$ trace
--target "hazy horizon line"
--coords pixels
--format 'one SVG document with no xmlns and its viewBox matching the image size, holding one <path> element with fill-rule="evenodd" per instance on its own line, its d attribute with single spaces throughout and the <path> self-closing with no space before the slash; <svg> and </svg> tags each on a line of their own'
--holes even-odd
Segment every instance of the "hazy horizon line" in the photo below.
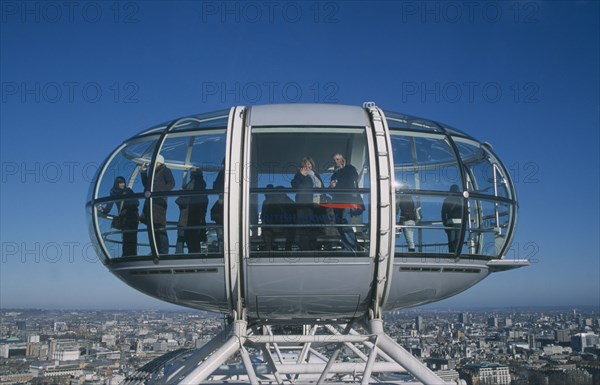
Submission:
<svg viewBox="0 0 600 385">
<path fill-rule="evenodd" d="M 587 304 L 569 305 L 539 305 L 512 305 L 508 306 L 504 305 L 494 306 L 459 306 L 453 307 L 449 306 L 437 307 L 428 307 L 431 305 L 424 305 L 424 308 L 416 307 L 406 308 L 398 310 L 385 311 L 386 313 L 395 312 L 417 312 L 421 311 L 425 312 L 430 311 L 444 312 L 477 311 L 510 310 L 576 310 L 582 308 L 600 310 L 600 305 Z M 119 308 L 99 307 L 95 308 L 91 307 L 46 307 L 30 306 L 28 307 L 0 307 L 0 312 L 21 311 L 95 311 L 118 312 L 157 311 L 158 312 L 188 312 L 192 313 L 197 312 L 207 313 L 217 315 L 223 315 L 224 313 L 209 312 L 204 310 L 181 307 L 181 309 L 171 308 L 142 307 L 138 308 Z"/>
</svg>

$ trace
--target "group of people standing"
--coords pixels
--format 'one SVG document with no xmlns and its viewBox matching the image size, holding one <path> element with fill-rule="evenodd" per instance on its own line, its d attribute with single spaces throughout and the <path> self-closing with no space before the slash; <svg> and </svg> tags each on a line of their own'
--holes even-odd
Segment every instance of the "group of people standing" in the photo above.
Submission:
<svg viewBox="0 0 600 385">
<path fill-rule="evenodd" d="M 321 191 L 325 185 L 317 171 L 314 160 L 308 156 L 302 159 L 300 166 L 291 182 L 291 186 L 296 192 L 294 202 L 282 191 L 265 194 L 261 218 L 264 226 L 262 232 L 266 250 L 272 250 L 273 237 L 278 231 L 286 238 L 286 250 L 291 250 L 292 242 L 296 242 L 301 250 L 317 250 L 316 239 L 323 225 L 335 223 L 343 249 L 356 251 L 358 247 L 356 234 L 353 229 L 353 217 L 361 214 L 364 209 L 362 198 L 357 191 L 359 176 L 355 167 L 347 163 L 343 155 L 337 152 L 332 159 L 335 165 L 329 186 L 333 191 L 330 196 Z M 193 167 L 189 173 L 189 180 L 182 188 L 186 192 L 175 201 L 180 210 L 176 248 L 176 253 L 182 254 L 186 244 L 189 253 L 199 253 L 203 242 L 207 241 L 206 218 L 209 202 L 207 194 L 197 193 L 206 190 L 207 185 L 201 170 Z M 122 256 L 137 256 L 137 236 L 139 222 L 149 225 L 150 200 L 146 199 L 140 216 L 138 199 L 126 199 L 135 193 L 126 184 L 125 177 L 117 176 L 109 193 L 112 198 L 121 198 L 118 202 L 117 221 L 113 220 L 113 227 L 122 230 Z M 442 221 L 448 240 L 448 252 L 455 253 L 458 247 L 464 207 L 463 198 L 455 194 L 460 191 L 458 185 L 451 185 L 450 190 L 453 194 L 444 200 L 441 212 Z M 420 208 L 416 208 L 412 197 L 399 189 L 396 200 L 396 207 L 409 252 L 415 252 L 414 229 L 420 218 Z M 167 230 L 167 198 L 159 195 L 152 198 L 152 214 L 153 230 L 158 254 L 169 254 L 169 242 Z M 175 180 L 162 155 L 158 155 L 152 185 L 150 186 L 146 163 L 141 166 L 141 179 L 145 190 L 159 193 L 171 191 L 175 185 Z M 223 225 L 223 207 L 221 195 L 211 210 L 211 218 L 219 225 Z M 223 169 L 213 183 L 213 189 L 223 192 L 224 184 Z M 108 214 L 115 203 L 108 203 L 101 208 L 102 213 Z M 278 224 L 294 224 L 293 228 L 280 228 Z"/>
<path fill-rule="evenodd" d="M 189 173 L 189 181 L 183 186 L 183 190 L 191 193 L 182 195 L 175 201 L 180 210 L 176 248 L 176 253 L 183 253 L 184 245 L 186 245 L 189 253 L 198 253 L 201 249 L 201 243 L 207 241 L 206 228 L 206 217 L 209 201 L 207 194 L 199 194 L 198 191 L 205 191 L 207 185 L 201 170 L 193 167 Z M 115 178 L 113 187 L 110 192 L 110 196 L 114 198 L 124 198 L 117 204 L 118 210 L 115 218 L 121 219 L 116 222 L 113 218 L 113 226 L 122 231 L 122 256 L 132 256 L 137 255 L 137 238 L 139 222 L 149 225 L 150 209 L 150 199 L 145 201 L 141 213 L 139 213 L 139 200 L 125 198 L 134 193 L 131 188 L 127 187 L 125 178 L 119 176 Z M 169 240 L 166 228 L 168 203 L 166 197 L 154 196 L 151 204 L 153 231 L 158 253 L 169 254 Z M 158 155 L 156 161 L 156 167 L 151 187 L 147 171 L 147 165 L 143 164 L 140 169 L 142 184 L 145 190 L 159 193 L 171 191 L 175 185 L 175 180 L 171 171 L 166 165 L 162 155 Z M 212 188 L 223 190 L 219 180 L 224 178 L 221 171 Z M 102 213 L 107 214 L 112 210 L 113 203 L 109 203 L 101 208 Z"/>
<path fill-rule="evenodd" d="M 445 199 L 442 205 L 441 216 L 442 222 L 448 241 L 448 253 L 455 253 L 457 249 L 462 225 L 462 219 L 464 207 L 464 202 L 462 197 L 453 194 Z M 399 215 L 398 222 L 402 227 L 402 231 L 407 244 L 408 252 L 415 252 L 414 231 L 417 222 L 421 220 L 420 208 L 416 208 L 413 200 L 411 196 L 404 193 L 406 186 L 402 186 L 397 193 L 396 198 L 396 210 Z M 450 192 L 457 193 L 460 191 L 458 185 L 454 184 L 450 188 Z"/>
<path fill-rule="evenodd" d="M 329 188 L 340 191 L 332 193 L 331 199 L 320 190 L 324 188 L 325 184 L 316 170 L 315 160 L 308 156 L 303 158 L 298 169 L 291 182 L 291 186 L 295 191 L 295 203 L 286 194 L 280 191 L 266 194 L 266 198 L 263 204 L 261 219 L 263 224 L 268 225 L 263 228 L 262 234 L 266 251 L 272 250 L 272 241 L 274 233 L 280 233 L 286 240 L 286 249 L 290 250 L 292 241 L 296 242 L 302 251 L 317 249 L 316 240 L 324 224 L 336 224 L 341 239 L 342 247 L 347 250 L 357 250 L 357 239 L 352 226 L 352 217 L 360 214 L 365 209 L 359 194 L 355 191 L 358 187 L 359 176 L 355 167 L 347 163 L 342 154 L 337 153 L 332 156 L 335 168 L 330 180 Z M 277 224 L 295 225 L 294 229 L 273 226 Z M 268 188 L 274 187 L 269 184 Z"/>
</svg>

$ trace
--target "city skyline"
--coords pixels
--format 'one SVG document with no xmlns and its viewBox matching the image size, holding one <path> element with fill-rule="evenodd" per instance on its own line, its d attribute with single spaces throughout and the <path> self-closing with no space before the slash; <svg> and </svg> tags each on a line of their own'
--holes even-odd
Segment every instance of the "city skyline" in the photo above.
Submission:
<svg viewBox="0 0 600 385">
<path fill-rule="evenodd" d="M 479 367 L 498 368 L 503 379 L 501 383 L 519 385 L 549 382 L 588 385 L 597 382 L 600 371 L 597 358 L 600 326 L 599 311 L 554 310 L 550 311 L 474 311 L 470 312 L 420 311 L 399 311 L 387 314 L 384 318 L 385 328 L 395 339 L 441 377 L 468 379 L 472 371 Z M 0 315 L 4 321 L 0 326 L 0 377 L 4 380 L 35 381 L 44 377 L 62 375 L 59 383 L 68 383 L 75 378 L 92 377 L 97 385 L 104 382 L 119 383 L 125 378 L 134 378 L 139 374 L 146 376 L 148 369 L 158 370 L 165 365 L 165 361 L 201 346 L 224 327 L 225 319 L 196 312 L 178 311 L 30 311 L 0 311 Z M 248 351 L 258 366 L 264 361 L 264 351 L 250 346 Z M 343 349 L 339 355 L 344 361 L 351 358 L 355 350 Z M 282 354 L 289 354 L 286 343 L 278 345 Z M 316 343 L 313 348 L 325 353 L 327 348 Z"/>
<path fill-rule="evenodd" d="M 360 104 L 372 100 L 384 109 L 441 121 L 492 145 L 511 173 L 520 206 L 516 237 L 507 258 L 532 260 L 531 267 L 495 274 L 463 293 L 427 307 L 527 306 L 531 305 L 600 306 L 599 188 L 600 64 L 599 4 L 595 2 L 452 3 L 438 2 L 278 2 L 268 3 L 218 2 L 137 2 L 115 3 L 89 2 L 79 4 L 5 1 L 1 5 L 1 154 L 0 233 L 2 252 L 0 263 L 0 308 L 137 308 L 182 309 L 142 295 L 110 274 L 95 257 L 88 236 L 84 205 L 94 173 L 109 153 L 126 139 L 147 128 L 176 117 L 246 105 L 287 102 Z"/>
</svg>

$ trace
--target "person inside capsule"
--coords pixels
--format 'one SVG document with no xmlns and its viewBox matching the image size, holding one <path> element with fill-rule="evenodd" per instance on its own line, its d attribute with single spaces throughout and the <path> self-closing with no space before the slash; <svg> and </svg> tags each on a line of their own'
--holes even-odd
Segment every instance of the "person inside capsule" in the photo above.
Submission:
<svg viewBox="0 0 600 385">
<path fill-rule="evenodd" d="M 138 214 L 139 201 L 136 199 L 128 199 L 117 202 L 118 210 L 111 224 L 112 227 L 122 231 L 122 257 L 137 255 L 137 244 L 138 242 L 137 233 L 139 221 Z M 125 197 L 134 194 L 133 190 L 126 186 L 126 182 L 125 178 L 121 176 L 116 176 L 113 187 L 110 191 L 110 197 Z M 112 209 L 113 205 L 112 201 L 101 208 L 101 213 L 107 215 Z"/>
<path fill-rule="evenodd" d="M 341 236 L 341 241 L 344 249 L 355 251 L 357 250 L 357 239 L 352 226 L 352 215 L 357 211 L 354 211 L 356 203 L 356 194 L 348 191 L 333 193 L 332 199 L 335 209 L 335 221 L 339 225 L 338 230 Z M 352 190 L 358 188 L 358 173 L 355 167 L 350 164 L 346 164 L 346 160 L 342 154 L 337 153 L 333 155 L 333 160 L 335 164 L 334 169 L 335 170 L 331 177 L 330 184 L 330 188 L 338 190 Z"/>
<path fill-rule="evenodd" d="M 414 231 L 414 227 L 416 224 L 417 215 L 414 202 L 411 196 L 404 191 L 407 190 L 407 186 L 402 182 L 397 190 L 396 199 L 396 210 L 399 215 L 398 224 L 402 225 L 402 230 L 409 252 L 415 252 Z"/>
<path fill-rule="evenodd" d="M 224 157 L 221 163 L 221 168 L 216 177 L 213 183 L 212 188 L 218 195 L 216 202 L 213 205 L 210 210 L 211 220 L 215 222 L 216 226 L 216 231 L 218 247 L 219 251 L 223 251 L 223 235 L 224 213 L 224 195 L 223 197 L 225 182 L 225 159 Z"/>
<path fill-rule="evenodd" d="M 294 230 L 288 227 L 279 227 L 271 225 L 287 225 L 295 223 L 295 216 L 294 201 L 288 197 L 284 192 L 269 192 L 265 194 L 265 199 L 262 206 L 261 215 L 261 219 L 263 226 L 261 233 L 263 239 L 265 251 L 273 251 L 276 237 L 284 238 L 285 251 L 291 251 L 294 238 Z M 266 189 L 274 189 L 273 184 L 268 184 Z M 282 186 L 277 186 L 277 190 L 285 188 Z"/>
<path fill-rule="evenodd" d="M 166 227 L 167 199 L 160 197 L 152 198 L 153 227 L 158 254 L 169 254 L 169 242 Z M 152 184 L 153 192 L 171 191 L 175 185 L 175 181 L 171 171 L 165 164 L 164 157 L 159 154 L 156 159 L 156 168 Z M 150 190 L 150 185 L 147 173 L 147 165 L 144 163 L 141 168 L 141 173 L 142 183 L 146 191 Z M 142 222 L 148 225 L 149 211 L 149 198 L 144 203 Z"/>
<path fill-rule="evenodd" d="M 323 183 L 321 177 L 315 171 L 315 164 L 312 158 L 307 156 L 302 159 L 301 165 L 291 182 L 291 186 L 296 190 L 296 223 L 300 225 L 315 225 L 319 223 L 318 218 L 318 211 L 320 200 L 320 194 L 314 191 L 323 187 Z M 316 227 L 297 227 L 295 239 L 299 244 L 300 250 L 304 251 L 316 249 L 316 238 L 318 230 Z"/>
<path fill-rule="evenodd" d="M 458 246 L 460 231 L 462 223 L 463 203 L 463 197 L 452 195 L 454 196 L 449 196 L 444 200 L 441 212 L 441 218 L 444 225 L 448 241 L 448 249 L 450 253 L 455 253 Z M 450 192 L 457 193 L 460 191 L 458 185 L 454 184 L 450 188 Z"/>
<path fill-rule="evenodd" d="M 197 168 L 192 168 L 190 172 L 190 180 L 182 189 L 197 192 L 191 196 L 181 196 L 177 198 L 176 202 L 180 209 L 180 216 L 178 224 L 183 230 L 183 239 L 178 241 L 178 248 L 177 253 L 183 253 L 183 241 L 187 246 L 189 253 L 199 253 L 201 250 L 201 243 L 206 243 L 207 239 L 206 230 L 206 214 L 209 201 L 207 195 L 198 192 L 206 190 L 206 183 L 204 179 L 203 172 Z"/>
</svg>

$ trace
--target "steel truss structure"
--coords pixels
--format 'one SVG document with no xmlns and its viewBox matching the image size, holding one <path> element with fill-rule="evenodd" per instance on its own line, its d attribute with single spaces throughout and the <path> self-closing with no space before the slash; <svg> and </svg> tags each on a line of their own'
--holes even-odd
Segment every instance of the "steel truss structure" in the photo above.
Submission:
<svg viewBox="0 0 600 385">
<path fill-rule="evenodd" d="M 382 319 L 346 323 L 316 323 L 296 327 L 302 330 L 302 334 L 288 334 L 277 324 L 250 325 L 244 320 L 236 319 L 224 330 L 201 348 L 186 354 L 183 361 L 161 367 L 159 371 L 147 376 L 131 376 L 122 385 L 149 384 L 209 384 L 213 383 L 276 384 L 305 384 L 358 383 L 362 384 L 403 383 L 434 385 L 457 385 L 458 382 L 445 382 L 409 352 L 397 343 L 384 332 Z M 409 374 L 416 379 L 411 382 L 401 381 L 392 374 Z M 459 379 L 458 384 L 465 384 Z"/>
</svg>

